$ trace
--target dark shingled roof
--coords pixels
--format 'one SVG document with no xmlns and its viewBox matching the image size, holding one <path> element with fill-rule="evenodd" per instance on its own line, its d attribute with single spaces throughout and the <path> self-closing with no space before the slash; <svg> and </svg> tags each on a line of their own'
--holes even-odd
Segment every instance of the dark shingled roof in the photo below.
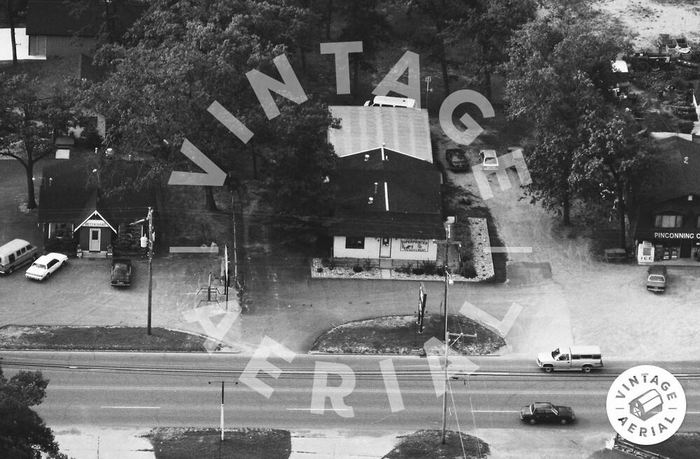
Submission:
<svg viewBox="0 0 700 459">
<path fill-rule="evenodd" d="M 104 18 L 104 2 L 90 2 L 88 7 L 79 14 L 71 14 L 72 7 L 63 0 L 29 0 L 27 9 L 26 34 L 32 36 L 68 36 L 95 37 L 98 33 Z M 140 2 L 120 1 L 113 1 L 111 4 L 115 33 L 120 36 L 141 16 L 148 6 Z"/>
<path fill-rule="evenodd" d="M 345 235 L 361 235 L 373 237 L 397 237 L 431 239 L 444 239 L 444 230 L 441 213 L 441 174 L 429 163 L 397 153 L 385 150 L 385 161 L 381 161 L 381 150 L 370 151 L 366 162 L 364 153 L 338 159 L 337 188 L 336 222 L 331 227 L 332 234 Z M 370 197 L 374 198 L 369 204 Z"/>
<path fill-rule="evenodd" d="M 646 201 L 659 202 L 685 195 L 692 194 L 700 195 L 700 143 L 689 141 L 675 136 L 670 138 L 656 140 L 655 143 L 659 151 L 660 157 L 659 165 L 655 172 L 653 180 L 641 192 L 642 200 Z"/>
<path fill-rule="evenodd" d="M 96 210 L 115 227 L 121 222 L 133 221 L 145 217 L 149 206 L 155 207 L 155 192 L 147 190 L 122 192 L 106 196 L 87 180 L 88 172 L 84 167 L 70 162 L 66 162 L 44 167 L 40 192 L 38 221 L 43 223 L 50 222 L 72 223 L 78 226 Z M 134 176 L 138 165 L 134 163 L 128 163 L 118 169 L 123 172 L 110 177 L 111 185 L 117 185 Z"/>
</svg>

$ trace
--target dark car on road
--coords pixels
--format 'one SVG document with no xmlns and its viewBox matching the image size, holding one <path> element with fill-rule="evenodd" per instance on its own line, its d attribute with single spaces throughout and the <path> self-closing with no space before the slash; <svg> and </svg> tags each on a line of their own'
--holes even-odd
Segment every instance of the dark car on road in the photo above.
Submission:
<svg viewBox="0 0 700 459">
<path fill-rule="evenodd" d="M 446 149 L 446 159 L 450 169 L 455 172 L 463 172 L 469 170 L 469 163 L 468 158 L 466 152 L 462 149 L 456 148 Z"/>
<path fill-rule="evenodd" d="M 117 287 L 129 287 L 131 284 L 133 270 L 131 260 L 122 258 L 117 258 L 112 260 L 111 269 L 111 285 Z"/>
<path fill-rule="evenodd" d="M 558 406 L 548 402 L 536 402 L 524 407 L 520 411 L 520 417 L 522 421 L 532 424 L 543 423 L 550 423 L 567 424 L 575 421 L 575 415 L 572 408 L 565 406 Z"/>
</svg>

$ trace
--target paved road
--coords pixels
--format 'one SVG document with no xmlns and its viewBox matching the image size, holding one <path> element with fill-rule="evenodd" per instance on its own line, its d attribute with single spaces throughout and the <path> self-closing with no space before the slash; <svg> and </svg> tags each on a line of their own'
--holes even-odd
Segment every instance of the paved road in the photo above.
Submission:
<svg viewBox="0 0 700 459">
<path fill-rule="evenodd" d="M 290 364 L 276 357 L 268 360 L 282 370 L 277 380 L 263 374 L 259 379 L 273 389 L 268 399 L 239 380 L 250 359 L 234 355 L 4 352 L 2 364 L 9 375 L 16 369 L 41 369 L 50 380 L 46 401 L 37 409 L 50 426 L 61 427 L 84 425 L 116 427 L 197 426 L 215 427 L 218 423 L 221 384 L 209 385 L 208 381 L 226 380 L 226 410 L 227 426 L 262 426 L 292 429 L 343 429 L 361 432 L 391 432 L 440 427 L 442 403 L 435 391 L 442 391 L 432 378 L 425 359 L 408 357 L 392 358 L 399 391 L 389 391 L 379 364 L 388 357 L 326 356 L 296 355 Z M 517 410 L 528 402 L 545 400 L 574 406 L 579 420 L 571 432 L 587 431 L 591 434 L 611 431 L 605 412 L 605 397 L 613 378 L 636 362 L 608 361 L 604 371 L 590 374 L 542 374 L 531 361 L 500 358 L 472 358 L 480 369 L 467 379 L 451 381 L 449 423 L 454 429 L 457 421 L 474 429 L 529 429 L 519 422 Z M 678 376 L 686 392 L 688 411 L 682 430 L 700 430 L 700 373 L 696 364 L 680 362 L 658 364 Z M 335 387 L 354 375 L 344 406 L 332 406 L 329 400 L 317 405 L 313 400 L 324 393 L 323 367 L 337 365 L 329 374 L 327 385 Z M 564 431 L 562 427 L 543 427 L 555 431 Z M 321 408 L 321 413 L 311 413 L 312 408 Z M 262 361 L 255 361 L 254 367 L 260 368 Z"/>
</svg>

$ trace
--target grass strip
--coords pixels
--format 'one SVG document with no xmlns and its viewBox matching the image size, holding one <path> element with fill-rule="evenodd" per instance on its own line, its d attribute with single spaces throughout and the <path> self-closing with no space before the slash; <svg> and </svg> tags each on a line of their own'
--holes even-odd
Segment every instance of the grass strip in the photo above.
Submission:
<svg viewBox="0 0 700 459">
<path fill-rule="evenodd" d="M 0 328 L 0 349 L 39 349 L 62 350 L 94 350 L 117 351 L 161 351 L 184 352 L 204 352 L 205 338 L 180 332 L 167 330 L 162 328 L 152 328 L 152 334 L 148 335 L 144 327 L 82 327 L 60 326 L 19 326 L 10 325 Z"/>
</svg>

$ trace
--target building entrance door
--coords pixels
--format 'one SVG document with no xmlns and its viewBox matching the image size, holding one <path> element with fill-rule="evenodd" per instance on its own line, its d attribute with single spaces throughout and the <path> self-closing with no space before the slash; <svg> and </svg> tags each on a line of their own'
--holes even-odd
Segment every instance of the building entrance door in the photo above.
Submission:
<svg viewBox="0 0 700 459">
<path fill-rule="evenodd" d="M 380 258 L 387 258 L 391 257 L 391 239 L 389 238 L 381 238 L 380 253 Z"/>
<path fill-rule="evenodd" d="M 99 252 L 100 250 L 101 234 L 101 230 L 98 228 L 91 228 L 90 230 L 89 247 L 89 251 L 94 252 Z"/>
</svg>

